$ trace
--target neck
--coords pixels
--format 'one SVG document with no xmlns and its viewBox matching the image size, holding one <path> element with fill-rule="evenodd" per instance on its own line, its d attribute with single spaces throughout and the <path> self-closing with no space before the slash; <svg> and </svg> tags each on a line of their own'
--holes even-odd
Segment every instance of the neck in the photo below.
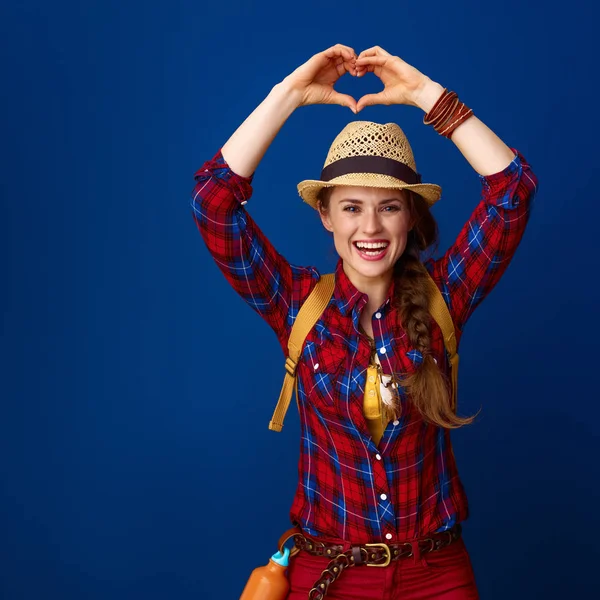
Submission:
<svg viewBox="0 0 600 600">
<path fill-rule="evenodd" d="M 388 270 L 387 272 L 377 277 L 364 277 L 351 268 L 350 269 L 344 261 L 343 266 L 345 274 L 357 290 L 367 295 L 368 299 L 366 308 L 369 316 L 382 305 L 387 298 L 390 286 L 393 276 L 393 269 Z"/>
</svg>

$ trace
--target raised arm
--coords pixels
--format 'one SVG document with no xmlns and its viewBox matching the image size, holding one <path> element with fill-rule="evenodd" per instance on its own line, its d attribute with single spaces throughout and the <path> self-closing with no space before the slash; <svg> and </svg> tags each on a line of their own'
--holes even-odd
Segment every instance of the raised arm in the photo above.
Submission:
<svg viewBox="0 0 600 600">
<path fill-rule="evenodd" d="M 439 261 L 430 261 L 426 264 L 448 303 L 455 325 L 461 329 L 475 308 L 497 283 L 508 265 L 521 239 L 528 221 L 532 201 L 537 190 L 537 179 L 522 155 L 510 148 L 492 131 L 475 116 L 471 116 L 453 131 L 451 139 L 479 175 L 482 185 L 481 198 L 454 243 Z M 358 110 L 373 104 L 404 104 L 416 106 L 428 113 L 444 92 L 444 88 L 398 57 L 390 54 L 378 46 L 361 53 L 356 62 L 359 78 L 372 71 L 385 85 L 383 91 L 365 96 L 358 101 Z"/>
<path fill-rule="evenodd" d="M 474 115 L 454 130 L 451 139 L 470 164 L 480 175 L 485 176 L 503 171 L 511 162 L 515 156 L 513 151 L 490 129 Z M 443 87 L 438 83 L 426 78 L 420 91 L 417 95 L 415 101 L 417 106 L 427 113 L 432 109 L 436 101 L 444 91 Z"/>
<path fill-rule="evenodd" d="M 340 94 L 333 89 L 335 82 L 346 72 L 356 75 L 354 64 L 355 54 L 351 48 L 338 45 L 316 55 L 274 87 L 268 96 L 241 125 L 212 160 L 206 162 L 195 174 L 196 184 L 192 193 L 192 213 L 197 226 L 216 264 L 239 295 L 268 322 L 275 332 L 285 352 L 289 330 L 299 304 L 319 277 L 315 269 L 292 266 L 279 254 L 248 213 L 244 206 L 252 194 L 251 182 L 255 170 L 275 136 L 294 109 L 299 106 L 318 103 L 343 104 L 356 111 L 356 103 L 353 98 Z"/>
<path fill-rule="evenodd" d="M 430 111 L 443 92 L 444 88 L 397 56 L 393 56 L 378 46 L 361 52 L 356 62 L 359 78 L 371 71 L 380 78 L 385 87 L 380 93 L 363 96 L 356 105 L 359 111 L 367 106 L 377 104 L 404 104 L 420 107 L 426 114 Z M 451 138 L 473 168 L 481 175 L 490 175 L 504 170 L 514 158 L 514 152 L 492 131 L 474 115 L 454 130 Z"/>
<path fill-rule="evenodd" d="M 268 148 L 283 125 L 297 107 L 312 104 L 337 104 L 348 107 L 356 113 L 356 102 L 353 97 L 336 92 L 333 87 L 337 80 L 347 72 L 355 76 L 356 72 L 355 62 L 356 56 L 352 48 L 339 44 L 314 56 L 273 88 L 267 97 L 235 132 L 222 148 L 222 154 L 232 170 L 237 174 L 248 177 L 253 174 Z"/>
</svg>

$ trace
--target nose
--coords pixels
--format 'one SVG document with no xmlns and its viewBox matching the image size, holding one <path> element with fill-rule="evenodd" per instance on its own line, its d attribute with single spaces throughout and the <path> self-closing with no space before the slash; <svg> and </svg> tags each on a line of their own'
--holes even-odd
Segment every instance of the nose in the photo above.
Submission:
<svg viewBox="0 0 600 600">
<path fill-rule="evenodd" d="M 374 209 L 364 211 L 363 226 L 363 230 L 366 235 L 372 236 L 382 230 L 382 226 L 380 216 L 378 211 Z"/>
</svg>

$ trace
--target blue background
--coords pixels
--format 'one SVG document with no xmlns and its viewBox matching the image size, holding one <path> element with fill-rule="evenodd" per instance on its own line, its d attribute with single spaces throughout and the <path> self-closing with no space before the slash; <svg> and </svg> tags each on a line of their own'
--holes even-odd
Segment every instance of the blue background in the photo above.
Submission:
<svg viewBox="0 0 600 600">
<path fill-rule="evenodd" d="M 8 600 L 42 598 L 81 599 L 238 598 L 251 569 L 266 562 L 287 524 L 297 473 L 299 423 L 292 409 L 282 435 L 266 430 L 283 378 L 283 358 L 274 334 L 226 285 L 196 231 L 188 204 L 195 170 L 214 153 L 274 85 L 313 54 L 340 41 L 360 51 L 376 43 L 455 91 L 500 137 L 523 152 L 539 177 L 540 189 L 530 227 L 504 280 L 469 321 L 461 349 L 461 406 L 466 414 L 483 407 L 476 424 L 453 434 L 455 451 L 473 511 L 465 532 L 483 599 L 591 597 L 597 594 L 600 406 L 596 382 L 598 318 L 596 247 L 598 239 L 596 78 L 597 16 L 589 2 L 573 1 L 552 11 L 546 2 L 456 0 L 452 2 L 226 3 L 89 1 L 2 3 L 0 23 L 3 87 L 1 248 L 3 261 L 0 451 L 1 476 L 0 595 Z M 333 245 L 314 214 L 297 196 L 295 183 L 318 175 L 331 140 L 354 115 L 343 107 L 304 107 L 291 116 L 259 167 L 249 211 L 288 260 L 329 270 L 336 264 Z M 423 125 L 418 108 L 400 106 L 366 108 L 359 119 L 400 123 L 410 138 L 420 172 L 444 187 L 444 200 L 434 208 L 442 231 L 441 250 L 451 242 L 479 198 L 479 180 L 455 147 Z M 382 87 L 373 75 L 360 80 L 344 78 L 338 88 L 356 97 Z"/>
</svg>

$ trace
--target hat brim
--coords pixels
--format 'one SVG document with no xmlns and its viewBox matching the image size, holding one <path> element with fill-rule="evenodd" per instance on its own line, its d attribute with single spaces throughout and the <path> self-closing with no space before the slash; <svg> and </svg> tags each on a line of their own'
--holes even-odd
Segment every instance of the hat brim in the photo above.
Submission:
<svg viewBox="0 0 600 600">
<path fill-rule="evenodd" d="M 418 194 L 431 206 L 437 202 L 441 196 L 441 188 L 439 185 L 426 183 L 414 184 L 408 184 L 391 176 L 369 173 L 352 173 L 337 177 L 327 182 L 315 180 L 304 180 L 297 185 L 298 193 L 305 202 L 317 210 L 317 196 L 321 189 L 325 187 L 335 187 L 339 186 L 352 187 L 368 187 L 392 189 L 408 189 Z"/>
</svg>

